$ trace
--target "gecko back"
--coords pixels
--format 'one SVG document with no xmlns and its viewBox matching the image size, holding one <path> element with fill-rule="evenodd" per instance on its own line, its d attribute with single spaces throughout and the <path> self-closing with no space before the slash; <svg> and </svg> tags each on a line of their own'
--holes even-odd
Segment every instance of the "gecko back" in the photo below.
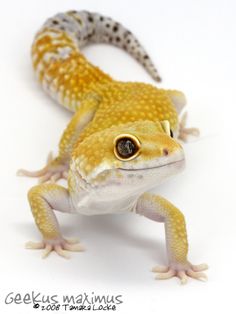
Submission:
<svg viewBox="0 0 236 314">
<path fill-rule="evenodd" d="M 93 92 L 96 93 L 104 84 L 108 84 L 113 81 L 111 77 L 89 62 L 79 50 L 89 43 L 108 43 L 124 49 L 126 51 L 141 63 L 148 72 L 156 81 L 160 81 L 159 75 L 150 58 L 135 36 L 121 24 L 99 14 L 82 11 L 71 11 L 64 13 L 60 13 L 49 19 L 45 23 L 36 35 L 32 48 L 32 54 L 33 66 L 40 82 L 47 93 L 62 105 L 72 111 L 76 111 L 85 94 Z"/>
</svg>

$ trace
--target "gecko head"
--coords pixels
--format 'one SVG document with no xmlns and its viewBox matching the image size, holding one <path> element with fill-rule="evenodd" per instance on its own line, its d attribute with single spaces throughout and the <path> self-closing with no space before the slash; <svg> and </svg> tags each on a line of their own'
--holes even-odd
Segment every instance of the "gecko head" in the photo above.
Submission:
<svg viewBox="0 0 236 314">
<path fill-rule="evenodd" d="M 184 162 L 184 155 L 182 147 L 173 137 L 168 121 L 156 122 L 148 121 L 138 121 L 111 127 L 93 134 L 88 137 L 74 149 L 72 156 L 71 170 L 77 172 L 90 187 L 95 188 L 113 186 L 125 188 L 127 192 L 131 190 L 144 190 L 156 185 L 168 177 L 178 172 L 183 168 Z"/>
</svg>

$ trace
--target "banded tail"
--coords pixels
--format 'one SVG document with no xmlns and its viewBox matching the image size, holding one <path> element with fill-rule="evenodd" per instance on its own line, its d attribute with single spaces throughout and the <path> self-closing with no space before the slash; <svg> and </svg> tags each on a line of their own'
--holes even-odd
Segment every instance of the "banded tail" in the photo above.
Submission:
<svg viewBox="0 0 236 314">
<path fill-rule="evenodd" d="M 96 92 L 96 89 L 103 84 L 112 82 L 112 78 L 90 63 L 87 60 L 79 50 L 89 43 L 109 43 L 125 50 L 141 63 L 154 80 L 160 81 L 159 75 L 149 56 L 137 39 L 132 33 L 119 23 L 109 18 L 96 13 L 91 13 L 84 11 L 70 11 L 66 13 L 60 13 L 49 19 L 46 22 L 36 36 L 32 48 L 32 53 L 33 65 L 37 75 L 45 90 L 62 105 L 72 111 L 76 111 L 83 96 L 88 92 Z"/>
</svg>

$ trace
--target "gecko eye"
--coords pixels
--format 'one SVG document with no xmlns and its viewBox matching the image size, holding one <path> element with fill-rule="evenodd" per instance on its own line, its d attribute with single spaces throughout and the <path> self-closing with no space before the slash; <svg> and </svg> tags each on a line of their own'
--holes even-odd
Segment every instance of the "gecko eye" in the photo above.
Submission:
<svg viewBox="0 0 236 314">
<path fill-rule="evenodd" d="M 170 135 L 173 139 L 174 135 L 172 129 L 170 129 Z"/>
<path fill-rule="evenodd" d="M 119 160 L 126 161 L 133 159 L 139 154 L 141 145 L 139 141 L 135 136 L 128 134 L 122 134 L 118 136 L 117 136 L 114 141 L 114 153 L 115 155 Z"/>
</svg>

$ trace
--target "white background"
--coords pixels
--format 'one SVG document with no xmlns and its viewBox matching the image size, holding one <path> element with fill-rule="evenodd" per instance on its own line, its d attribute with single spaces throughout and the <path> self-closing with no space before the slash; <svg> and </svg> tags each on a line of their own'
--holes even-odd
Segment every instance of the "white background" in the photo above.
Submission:
<svg viewBox="0 0 236 314">
<path fill-rule="evenodd" d="M 0 283 L 0 313 L 37 313 L 28 305 L 4 305 L 4 299 L 7 293 L 11 292 L 24 294 L 33 290 L 45 294 L 70 294 L 77 295 L 84 292 L 99 294 L 122 294 L 124 303 L 118 308 L 117 313 L 169 313 L 234 312 L 235 306 L 236 218 L 235 123 L 236 113 L 235 90 L 236 23 L 235 14 L 236 10 L 235 1 L 201 0 L 196 1 L 172 0 L 121 0 L 117 1 L 105 0 L 39 0 L 7 0 L 0 3 L 0 100 L 1 172 L 0 189 L 1 193 L 0 230 L 1 234 Z M 190 280 L 186 286 L 180 286 L 176 278 L 165 281 L 156 281 L 150 270 L 154 265 L 166 263 L 163 225 L 131 214 L 94 217 L 73 216 L 58 214 L 63 234 L 67 237 L 79 237 L 87 252 L 72 254 L 71 260 L 67 261 L 53 254 L 46 261 L 40 258 L 41 251 L 24 250 L 24 243 L 29 240 L 41 240 L 33 220 L 26 197 L 28 189 L 37 182 L 33 179 L 16 177 L 15 173 L 18 168 L 36 169 L 44 165 L 46 156 L 50 150 L 57 152 L 57 142 L 71 115 L 57 105 L 43 93 L 36 81 L 31 67 L 30 48 L 35 33 L 48 16 L 70 9 L 97 11 L 112 17 L 125 25 L 135 33 L 153 58 L 163 78 L 162 87 L 180 89 L 186 93 L 188 100 L 189 126 L 199 126 L 202 133 L 201 138 L 185 147 L 187 166 L 185 171 L 160 187 L 157 192 L 168 198 L 184 212 L 187 222 L 190 247 L 189 260 L 195 264 L 206 262 L 210 265 L 208 283 Z M 116 78 L 123 80 L 134 80 L 154 83 L 137 63 L 119 49 L 102 45 L 87 47 L 84 51 L 89 59 Z"/>
</svg>

